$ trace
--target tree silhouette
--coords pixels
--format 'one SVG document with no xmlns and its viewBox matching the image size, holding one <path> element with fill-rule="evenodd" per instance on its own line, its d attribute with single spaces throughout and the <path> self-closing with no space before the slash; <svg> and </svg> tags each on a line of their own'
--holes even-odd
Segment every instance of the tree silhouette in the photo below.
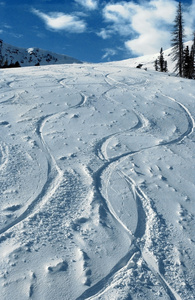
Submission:
<svg viewBox="0 0 195 300">
<path fill-rule="evenodd" d="M 167 72 L 167 61 L 164 60 L 163 48 L 161 47 L 160 51 L 160 55 L 159 55 L 158 59 L 156 59 L 154 63 L 155 69 L 157 71 L 163 72 Z"/>
<path fill-rule="evenodd" d="M 182 7 L 181 2 L 179 2 L 175 19 L 174 24 L 174 30 L 172 33 L 173 38 L 172 38 L 171 42 L 173 42 L 171 44 L 173 48 L 172 51 L 172 57 L 173 61 L 176 61 L 175 71 L 181 78 L 183 75 L 183 45 L 184 33 L 184 29 L 183 24 L 184 26 L 182 11 Z"/>
</svg>

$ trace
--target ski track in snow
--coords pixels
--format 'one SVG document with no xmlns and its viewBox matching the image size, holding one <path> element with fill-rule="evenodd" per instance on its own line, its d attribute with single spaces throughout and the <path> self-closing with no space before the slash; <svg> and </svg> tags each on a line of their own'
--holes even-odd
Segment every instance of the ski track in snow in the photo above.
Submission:
<svg viewBox="0 0 195 300">
<path fill-rule="evenodd" d="M 43 130 L 44 126 L 47 122 L 53 118 L 64 114 L 64 112 L 56 113 L 40 118 L 35 129 L 38 138 L 40 143 L 40 148 L 44 154 L 47 160 L 48 169 L 47 174 L 47 179 L 39 195 L 34 199 L 23 213 L 12 222 L 0 230 L 0 234 L 4 233 L 27 218 L 29 216 L 36 212 L 36 210 L 41 208 L 56 191 L 61 183 L 63 176 L 63 171 L 58 167 L 57 163 L 52 154 L 47 144 L 44 139 Z M 81 101 L 77 104 L 68 109 L 74 108 L 78 108 L 85 104 L 87 100 L 87 96 L 80 92 L 81 97 Z M 5 163 L 1 158 L 0 162 L 0 170 Z M 2 158 L 4 152 L 2 150 Z M 19 96 L 17 93 L 17 99 Z M 7 155 L 5 160 L 7 160 Z M 7 150 L 7 146 L 5 149 Z"/>
<path fill-rule="evenodd" d="M 88 299 L 94 299 L 98 296 L 102 295 L 109 285 L 116 272 L 120 272 L 129 262 L 133 255 L 139 250 L 148 267 L 162 285 L 171 300 L 181 300 L 181 297 L 172 289 L 158 269 L 155 259 L 151 253 L 149 253 L 147 249 L 143 249 L 144 255 L 136 242 L 136 238 L 143 238 L 144 236 L 147 225 L 147 214 L 150 219 L 152 214 L 158 215 L 154 211 L 150 202 L 151 202 L 143 192 L 140 187 L 136 185 L 132 178 L 128 177 L 121 172 L 122 173 L 121 174 L 128 183 L 131 191 L 132 190 L 137 207 L 138 215 L 137 228 L 133 234 L 120 219 L 112 208 L 112 201 L 101 196 L 103 202 L 106 208 L 124 229 L 130 234 L 131 238 L 134 236 L 135 240 L 132 239 L 132 244 L 129 251 L 115 266 L 105 278 L 104 278 L 84 292 L 77 300 Z M 120 163 L 121 159 L 125 159 L 127 157 L 132 156 L 149 149 L 157 147 L 167 146 L 178 143 L 182 141 L 193 132 L 194 126 L 194 120 L 188 109 L 182 104 L 175 99 L 161 93 L 165 97 L 178 104 L 179 107 L 183 110 L 184 114 L 188 121 L 188 127 L 186 131 L 177 138 L 167 142 L 166 141 L 162 142 L 158 145 L 153 146 L 133 152 L 123 154 L 117 157 L 109 159 L 106 150 L 107 146 L 112 138 L 129 131 L 140 129 L 143 125 L 141 118 L 135 113 L 138 119 L 137 123 L 133 128 L 104 138 L 98 142 L 96 149 L 96 155 L 98 155 L 100 159 L 107 161 L 94 175 L 94 184 L 101 195 L 101 175 L 110 165 L 117 162 Z M 108 81 L 108 77 L 115 84 L 129 86 L 128 84 L 119 82 L 111 77 L 110 74 L 106 74 L 105 80 L 112 88 L 116 88 Z M 142 206 L 144 201 L 149 207 L 148 211 Z M 110 172 L 120 172 L 117 170 L 116 165 Z M 138 84 L 144 84 L 144 81 L 140 81 Z M 155 264 L 157 268 L 153 268 Z M 135 83 L 131 84 L 135 86 Z M 107 90 L 104 95 L 107 93 Z"/>
<path fill-rule="evenodd" d="M 180 143 L 194 131 L 194 120 L 189 110 L 180 102 L 160 92 L 160 94 L 171 102 L 176 103 L 184 115 L 188 123 L 188 129 L 178 137 L 168 141 L 161 141 L 157 144 L 126 152 L 115 156 L 109 157 L 108 147 L 113 139 L 125 134 L 128 139 L 128 134 L 138 132 L 148 127 L 148 122 L 142 114 L 134 109 L 133 112 L 137 119 L 137 123 L 131 128 L 108 135 L 99 140 L 96 144 L 94 151 L 95 155 L 101 160 L 102 164 L 97 171 L 92 171 L 89 167 L 95 189 L 95 193 L 102 202 L 104 208 L 118 223 L 121 228 L 128 233 L 132 242 L 129 249 L 128 253 L 124 253 L 124 257 L 120 259 L 106 276 L 90 287 L 85 290 L 76 300 L 87 299 L 96 299 L 104 294 L 111 284 L 114 277 L 125 269 L 136 252 L 145 262 L 149 269 L 154 275 L 164 289 L 168 297 L 172 300 L 180 300 L 180 297 L 169 284 L 166 280 L 164 276 L 160 271 L 155 256 L 147 249 L 147 245 L 154 223 L 159 217 L 152 200 L 148 198 L 138 184 L 120 168 L 120 164 L 129 157 L 133 157 L 150 149 L 154 149 Z M 12 222 L 0 230 L 0 234 L 5 233 L 13 227 L 21 222 L 40 209 L 57 190 L 63 178 L 63 172 L 58 165 L 50 149 L 45 140 L 43 131 L 45 124 L 53 119 L 62 115 L 73 108 L 79 109 L 87 103 L 88 97 L 77 88 L 79 94 L 82 99 L 75 105 L 71 106 L 62 112 L 58 112 L 41 117 L 38 121 L 35 130 L 37 136 L 38 146 L 45 156 L 47 161 L 47 179 L 39 194 L 30 204 L 25 211 Z M 137 210 L 137 225 L 134 233 L 128 227 L 113 208 L 112 201 L 109 197 L 108 188 L 110 183 L 109 179 L 112 173 L 117 173 L 127 184 L 135 202 Z M 117 101 L 109 97 L 108 93 L 112 90 L 120 88 L 130 89 L 147 84 L 147 80 L 139 80 L 137 83 L 134 77 L 130 82 L 121 82 L 113 78 L 111 73 L 101 73 L 108 87 L 100 96 L 108 100 Z M 0 170 L 8 159 L 8 148 L 1 145 L 0 154 Z M 67 88 L 71 89 L 65 82 L 63 77 L 58 83 Z M 109 175 L 106 182 L 102 181 L 103 175 L 107 170 Z M 7 104 L 13 98 L 10 98 L 0 103 Z M 140 246 L 139 239 L 145 240 L 145 244 Z M 106 197 L 101 193 L 104 186 L 106 193 Z M 21 96 L 17 94 L 13 96 L 17 98 Z M 93 70 L 100 72 L 97 67 Z"/>
<path fill-rule="evenodd" d="M 107 154 L 106 148 L 107 150 L 107 145 L 110 143 L 113 138 L 121 135 L 122 134 L 134 131 L 139 129 L 140 128 L 145 126 L 145 120 L 141 114 L 139 116 L 135 111 L 134 113 L 137 118 L 137 124 L 133 127 L 129 129 L 125 130 L 122 132 L 115 133 L 109 136 L 105 137 L 96 144 L 95 152 L 98 157 L 102 160 L 110 161 L 108 160 L 110 160 Z"/>
<path fill-rule="evenodd" d="M 3 169 L 6 164 L 8 160 L 9 151 L 7 146 L 5 145 L 0 145 L 0 170 Z"/>
<path fill-rule="evenodd" d="M 47 157 L 48 169 L 47 180 L 44 185 L 40 193 L 31 203 L 23 213 L 17 218 L 12 222 L 0 230 L 0 234 L 5 233 L 5 232 L 25 219 L 36 211 L 36 210 L 39 203 L 39 207 L 45 203 L 50 196 L 54 194 L 60 183 L 60 180 L 62 176 L 62 172 L 57 165 L 51 153 L 50 152 L 48 147 L 44 140 L 42 133 L 43 128 L 45 123 L 49 118 L 53 117 L 53 115 L 51 116 L 47 116 L 42 119 L 41 118 L 37 124 L 36 133 L 37 131 L 37 136 L 39 137 L 41 145 L 41 149 L 46 156 Z M 52 173 L 56 173 L 54 170 L 54 168 L 57 172 L 57 175 Z"/>
</svg>

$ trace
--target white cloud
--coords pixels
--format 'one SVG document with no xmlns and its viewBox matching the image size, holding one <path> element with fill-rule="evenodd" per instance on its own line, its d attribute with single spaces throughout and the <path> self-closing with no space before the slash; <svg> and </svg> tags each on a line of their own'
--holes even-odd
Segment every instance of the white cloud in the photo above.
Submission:
<svg viewBox="0 0 195 300">
<path fill-rule="evenodd" d="M 114 4 L 109 4 L 105 6 L 104 13 L 105 18 L 109 21 L 112 21 L 118 23 L 121 21 L 124 21 L 129 19 L 130 13 L 129 9 L 133 8 L 133 6 L 136 6 L 132 3 L 128 3 L 120 2 L 122 3 Z"/>
<path fill-rule="evenodd" d="M 86 9 L 93 10 L 97 9 L 98 5 L 98 0 L 76 0 L 74 1 L 85 7 Z"/>
<path fill-rule="evenodd" d="M 149 33 L 141 34 L 140 33 L 139 37 L 131 40 L 126 41 L 125 44 L 126 48 L 132 51 L 134 54 L 139 55 L 153 54 L 159 52 L 161 47 L 165 49 L 169 47 L 169 44 L 171 39 L 171 35 L 169 32 L 163 31 L 158 31 L 154 29 L 150 29 Z"/>
<path fill-rule="evenodd" d="M 102 28 L 100 32 L 96 34 L 99 36 L 104 39 L 107 39 L 111 37 L 114 32 L 111 28 L 111 30 L 103 28 Z"/>
<path fill-rule="evenodd" d="M 107 4 L 104 9 L 103 14 L 105 21 L 113 25 L 108 25 L 109 34 L 106 35 L 106 29 L 99 34 L 104 38 L 109 38 L 111 33 L 111 28 L 116 34 L 116 32 L 123 36 L 132 36 L 131 40 L 125 41 L 125 46 L 133 53 L 137 55 L 142 55 L 154 53 L 159 51 L 161 47 L 166 48 L 170 47 L 171 33 L 171 27 L 173 24 L 175 18 L 176 8 L 179 3 L 175 0 L 152 0 L 138 3 L 121 1 L 113 4 Z M 195 0 L 193 0 L 190 9 L 186 15 L 184 14 L 184 20 L 187 25 L 188 34 L 194 27 L 195 13 L 194 15 L 195 7 Z"/>
<path fill-rule="evenodd" d="M 195 30 L 195 0 L 193 0 L 191 6 L 187 7 L 187 8 L 184 14 L 185 24 L 185 34 L 188 36 L 186 37 L 192 38 L 192 32 L 194 32 Z"/>
<path fill-rule="evenodd" d="M 69 32 L 80 33 L 84 32 L 86 29 L 86 25 L 84 21 L 79 19 L 77 16 L 65 14 L 60 12 L 54 12 L 47 14 L 40 11 L 36 9 L 33 9 L 32 12 L 42 19 L 45 23 L 48 28 L 58 31 L 60 30 L 64 30 Z"/>
<path fill-rule="evenodd" d="M 106 59 L 109 60 L 110 58 L 110 56 L 112 56 L 116 55 L 118 51 L 114 49 L 109 48 L 105 48 L 107 49 L 104 49 L 105 53 L 102 57 L 102 59 Z"/>
</svg>

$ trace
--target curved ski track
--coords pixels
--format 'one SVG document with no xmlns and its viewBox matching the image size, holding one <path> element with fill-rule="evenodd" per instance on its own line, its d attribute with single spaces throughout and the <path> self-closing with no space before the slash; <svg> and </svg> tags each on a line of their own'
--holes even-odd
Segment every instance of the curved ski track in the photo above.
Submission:
<svg viewBox="0 0 195 300">
<path fill-rule="evenodd" d="M 55 114 L 44 117 L 37 122 L 37 125 L 36 132 L 39 139 L 40 144 L 40 148 L 45 155 L 47 160 L 47 179 L 41 190 L 41 191 L 36 197 L 29 205 L 23 213 L 12 222 L 0 230 L 0 234 L 2 234 L 25 219 L 30 215 L 34 213 L 38 204 L 42 203 L 42 204 L 46 202 L 48 198 L 49 197 L 54 194 L 60 183 L 61 175 L 62 177 L 62 172 L 57 165 L 56 161 L 55 160 L 50 152 L 48 147 L 44 140 L 42 133 L 43 128 L 46 121 L 55 116 Z"/>
<path fill-rule="evenodd" d="M 110 139 L 126 132 L 138 130 L 144 125 L 144 121 L 141 115 L 135 112 L 138 121 L 136 125 L 130 129 L 107 136 L 98 142 L 96 146 L 95 153 L 104 163 L 97 171 L 93 173 L 92 177 L 96 188 L 96 192 L 103 203 L 104 207 L 131 237 L 132 243 L 128 252 L 124 256 L 112 269 L 107 276 L 103 278 L 94 285 L 89 288 L 81 295 L 76 300 L 87 299 L 92 299 L 104 293 L 104 292 L 112 281 L 115 274 L 123 270 L 127 267 L 129 261 L 136 252 L 139 252 L 140 257 L 142 256 L 148 267 L 164 288 L 164 289 L 171 300 L 179 300 L 180 296 L 171 288 L 164 277 L 160 272 L 158 267 L 154 268 L 156 264 L 155 259 L 148 251 L 148 249 L 142 248 L 141 250 L 137 239 L 144 238 L 145 232 L 145 230 L 149 216 L 155 218 L 158 216 L 152 205 L 152 200 L 148 198 L 134 180 L 115 167 L 120 164 L 120 162 L 128 157 L 133 156 L 146 150 L 157 147 L 166 146 L 180 142 L 193 132 L 194 126 L 194 121 L 190 113 L 186 107 L 175 99 L 161 93 L 165 97 L 177 103 L 178 105 L 183 111 L 188 121 L 188 128 L 181 136 L 171 141 L 165 141 L 153 146 L 125 153 L 109 159 L 106 153 L 106 149 Z M 108 197 L 105 199 L 101 192 L 102 183 L 101 180 L 101 176 L 106 169 L 112 165 L 111 172 L 117 171 L 124 179 L 128 184 L 136 203 L 138 215 L 137 228 L 133 234 L 130 230 L 116 214 Z M 45 123 L 56 116 L 65 113 L 56 113 L 42 117 L 37 123 L 36 131 L 39 142 L 39 146 L 46 157 L 48 166 L 47 179 L 39 194 L 31 203 L 23 213 L 12 222 L 0 230 L 1 235 L 31 215 L 36 212 L 37 206 L 43 205 L 55 192 L 59 186 L 63 175 L 63 171 L 58 166 L 47 144 L 44 139 L 43 130 Z M 109 74 L 104 75 L 106 83 L 110 86 L 110 89 L 115 89 L 116 84 L 129 88 L 131 83 L 120 82 L 112 78 Z M 87 100 L 87 96 L 80 91 L 81 101 L 74 106 L 68 108 L 78 108 L 85 104 Z M 132 83 L 132 85 L 138 84 L 139 85 L 143 84 L 145 81 L 136 82 Z M 63 85 L 63 78 L 58 82 Z M 155 262 L 151 265 L 150 260 Z M 108 90 L 102 95 L 105 96 Z M 4 162 L 1 158 L 1 164 Z M 105 151 L 101 151 L 104 147 Z M 143 205 L 144 203 L 148 205 Z"/>
<path fill-rule="evenodd" d="M 129 234 L 132 240 L 132 243 L 128 252 L 112 269 L 107 276 L 103 278 L 93 286 L 89 288 L 81 295 L 76 300 L 92 299 L 91 300 L 103 294 L 108 287 L 116 273 L 122 271 L 128 264 L 133 255 L 137 252 L 139 252 L 149 269 L 156 277 L 171 300 L 181 300 L 181 298 L 172 288 L 161 273 L 158 267 L 155 259 L 152 254 L 144 246 L 141 250 L 136 240 L 142 238 L 146 239 L 148 237 L 144 237 L 148 219 L 152 217 L 154 219 L 159 217 L 153 206 L 152 200 L 147 197 L 139 186 L 129 177 L 121 171 L 116 168 L 116 164 L 120 164 L 121 160 L 131 156 L 133 156 L 146 150 L 162 146 L 166 146 L 178 143 L 182 141 L 193 132 L 195 122 L 188 109 L 182 104 L 175 99 L 161 93 L 161 95 L 175 102 L 183 111 L 188 121 L 188 127 L 186 131 L 177 138 L 170 141 L 165 141 L 153 146 L 144 148 L 136 151 L 125 153 L 110 159 L 103 154 L 102 148 L 107 146 L 110 139 L 126 132 L 140 129 L 143 125 L 141 118 L 135 111 L 138 120 L 137 124 L 132 128 L 123 132 L 119 132 L 105 137 L 97 143 L 95 153 L 105 164 L 97 170 L 93 175 L 94 185 L 98 194 L 104 205 L 104 207 L 113 217 Z M 102 182 L 101 181 L 101 176 L 106 169 L 113 163 L 116 163 L 111 172 L 117 171 L 124 178 L 128 185 L 134 196 L 134 200 L 136 203 L 138 215 L 137 227 L 133 235 L 131 231 L 120 219 L 112 207 L 112 205 L 108 197 L 105 199 L 101 193 Z M 109 73 L 105 75 L 105 80 L 111 88 L 104 93 L 104 97 L 108 91 L 115 88 L 116 83 L 128 87 L 130 86 L 126 83 L 120 82 L 112 78 Z M 114 86 L 107 80 L 108 78 L 114 82 Z M 141 81 L 137 84 L 142 84 L 146 81 Z"/>
<path fill-rule="evenodd" d="M 47 179 L 41 190 L 41 192 L 37 195 L 35 199 L 33 199 L 29 205 L 21 215 L 16 218 L 16 219 L 0 230 L 0 235 L 6 232 L 10 229 L 24 220 L 31 215 L 36 212 L 38 204 L 39 205 L 43 206 L 55 192 L 59 186 L 61 182 L 63 176 L 63 172 L 58 166 L 47 144 L 44 139 L 43 132 L 43 128 L 47 121 L 57 116 L 65 114 L 67 112 L 59 112 L 61 113 L 56 113 L 45 116 L 39 119 L 36 126 L 35 131 L 37 135 L 39 142 L 39 147 L 44 154 L 47 160 Z M 82 93 L 79 93 L 81 97 L 81 101 L 77 104 L 72 106 L 68 109 L 81 107 L 87 100 L 87 96 Z M 0 167 L 1 168 L 3 164 L 1 164 Z"/>
</svg>

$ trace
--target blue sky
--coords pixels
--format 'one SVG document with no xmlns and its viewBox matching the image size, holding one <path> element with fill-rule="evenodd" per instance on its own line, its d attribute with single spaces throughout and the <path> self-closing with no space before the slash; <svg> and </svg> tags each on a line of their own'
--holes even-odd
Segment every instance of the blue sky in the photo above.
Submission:
<svg viewBox="0 0 195 300">
<path fill-rule="evenodd" d="M 161 46 L 165 49 L 170 47 L 170 34 L 178 1 L 174 0 L 154 0 L 146 1 L 82 0 L 10 0 L 0 1 L 0 35 L 4 42 L 20 47 L 37 47 L 59 53 L 68 55 L 84 61 L 93 62 L 100 62 L 118 60 L 143 55 L 150 54 L 158 52 Z M 192 38 L 192 33 L 195 29 L 195 0 L 182 0 L 187 41 Z"/>
</svg>

